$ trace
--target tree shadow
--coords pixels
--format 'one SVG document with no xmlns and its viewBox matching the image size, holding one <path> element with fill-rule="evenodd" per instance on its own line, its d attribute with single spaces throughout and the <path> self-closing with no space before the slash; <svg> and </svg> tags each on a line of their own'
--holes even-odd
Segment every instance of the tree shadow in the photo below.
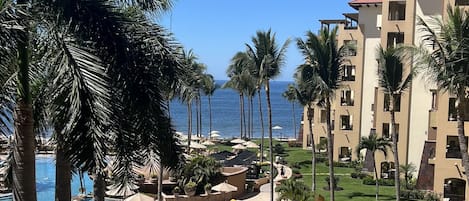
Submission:
<svg viewBox="0 0 469 201">
<path fill-rule="evenodd" d="M 352 199 L 356 197 L 366 197 L 373 198 L 377 195 L 373 194 L 367 194 L 360 192 L 351 192 L 353 193 L 349 193 L 348 196 L 349 199 Z M 394 196 L 386 195 L 379 195 L 379 199 L 382 200 L 395 200 Z"/>
</svg>

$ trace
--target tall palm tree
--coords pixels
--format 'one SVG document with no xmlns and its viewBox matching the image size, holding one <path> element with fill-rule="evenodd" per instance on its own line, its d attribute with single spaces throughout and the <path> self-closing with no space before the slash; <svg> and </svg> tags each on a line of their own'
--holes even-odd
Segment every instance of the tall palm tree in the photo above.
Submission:
<svg viewBox="0 0 469 201">
<path fill-rule="evenodd" d="M 296 87 L 294 88 L 297 100 L 302 106 L 307 108 L 307 116 L 309 128 L 309 134 L 311 139 L 312 163 L 312 184 L 311 186 L 312 192 L 316 192 L 316 158 L 315 151 L 316 153 L 315 143 L 312 126 L 313 126 L 314 108 L 314 103 L 318 98 L 317 92 L 311 85 L 311 79 L 312 72 L 316 70 L 310 65 L 301 65 L 296 69 L 295 77 Z"/>
<path fill-rule="evenodd" d="M 34 140 L 28 138 L 32 133 L 29 129 L 32 125 L 30 84 L 28 78 L 34 65 L 42 65 L 47 66 L 54 86 L 51 90 L 52 113 L 56 123 L 63 124 L 55 127 L 58 135 L 65 138 L 59 142 L 69 142 L 64 156 L 72 165 L 95 175 L 95 200 L 104 200 L 103 170 L 106 165 L 105 155 L 112 145 L 118 156 L 116 161 L 123 165 L 115 172 L 122 184 L 129 177 L 128 164 L 137 161 L 141 154 L 137 155 L 135 149 L 128 153 L 129 143 L 140 141 L 139 151 L 144 147 L 163 153 L 164 157 L 174 158 L 177 148 L 164 108 L 161 102 L 158 79 L 163 74 L 171 77 L 178 65 L 177 55 L 173 41 L 162 28 L 149 22 L 141 12 L 127 12 L 119 6 L 129 5 L 151 11 L 155 11 L 168 8 L 170 1 L 149 2 L 129 1 L 111 5 L 106 1 L 59 1 L 39 1 L 35 2 L 25 1 L 5 1 L 6 9 L 0 9 L 2 44 L 12 44 L 8 49 L 0 48 L 0 55 L 8 60 L 0 66 L 19 69 L 18 79 L 8 79 L 18 82 L 19 89 L 15 105 L 18 109 L 14 119 L 18 122 L 15 132 L 17 142 L 15 147 L 14 184 L 14 200 L 36 200 L 34 169 Z M 29 49 L 32 41 L 44 41 L 46 53 L 38 63 L 29 63 L 37 59 L 38 49 Z M 13 65 L 18 57 L 21 63 Z M 166 159 L 161 159 L 171 165 L 175 165 Z M 68 200 L 69 194 L 65 196 L 62 200 Z M 39 29 L 42 34 L 33 34 Z M 112 99 L 113 105 L 106 104 Z M 26 9 L 33 6 L 33 10 Z"/>
<path fill-rule="evenodd" d="M 269 142 L 270 164 L 270 172 L 273 172 L 273 158 L 272 127 L 272 116 L 270 94 L 270 79 L 273 79 L 280 74 L 280 69 L 284 64 L 286 51 L 290 41 L 288 38 L 280 48 L 276 42 L 275 33 L 272 34 L 270 29 L 267 31 L 257 31 L 256 35 L 252 39 L 253 46 L 246 44 L 248 56 L 254 61 L 256 68 L 260 78 L 261 82 L 265 84 L 265 88 L 267 104 L 268 115 L 269 133 Z M 270 183 L 271 201 L 273 201 L 274 190 L 273 185 L 273 177 L 270 177 Z"/>
<path fill-rule="evenodd" d="M 335 182 L 334 177 L 333 156 L 333 144 L 334 142 L 331 129 L 331 103 L 333 100 L 335 92 L 339 87 L 341 81 L 340 78 L 340 72 L 342 64 L 346 58 L 345 52 L 346 48 L 342 47 L 339 48 L 337 44 L 337 27 L 331 30 L 325 27 L 320 30 L 318 35 L 308 31 L 306 35 L 306 42 L 299 38 L 297 41 L 297 45 L 301 52 L 304 58 L 304 65 L 310 66 L 315 70 L 309 71 L 311 72 L 309 80 L 311 80 L 311 87 L 314 87 L 319 101 L 326 110 L 326 119 L 328 143 L 328 152 L 330 183 L 330 197 L 332 201 L 335 199 L 334 190 Z"/>
<path fill-rule="evenodd" d="M 204 86 L 203 91 L 204 89 L 204 94 L 208 97 L 209 115 L 209 138 L 211 138 L 212 128 L 212 111 L 211 98 L 216 90 L 220 87 L 219 86 L 215 81 L 212 75 L 210 74 L 206 74 L 204 77 Z"/>
<path fill-rule="evenodd" d="M 257 90 L 256 87 L 256 79 L 249 73 L 249 69 L 244 75 L 245 75 L 245 93 L 247 97 L 248 101 L 248 133 L 248 138 L 252 138 L 253 136 L 253 108 L 254 110 L 253 104 L 253 100 Z"/>
<path fill-rule="evenodd" d="M 382 152 L 386 158 L 387 152 L 391 145 L 391 144 L 388 140 L 381 137 L 377 137 L 376 133 L 370 135 L 361 137 L 360 141 L 357 147 L 357 156 L 361 156 L 360 152 L 361 150 L 366 149 L 368 153 L 371 153 L 376 181 L 376 193 L 375 197 L 376 201 L 378 201 L 379 193 L 379 188 L 378 175 L 376 165 L 375 154 L 378 152 Z"/>
<path fill-rule="evenodd" d="M 296 133 L 297 135 L 296 129 L 295 104 L 296 100 L 297 102 L 296 94 L 296 90 L 294 85 L 293 84 L 289 84 L 287 89 L 283 94 L 282 92 L 282 96 L 288 100 L 288 101 L 292 103 L 292 117 L 294 132 L 294 136 L 295 140 L 297 138 Z"/>
<path fill-rule="evenodd" d="M 391 120 L 392 152 L 393 150 L 394 163 L 396 168 L 395 177 L 396 199 L 400 201 L 400 173 L 399 168 L 398 139 L 396 127 L 396 122 L 395 117 L 396 107 L 401 103 L 397 101 L 406 89 L 410 88 L 412 79 L 414 72 L 410 69 L 407 74 L 403 69 L 402 58 L 398 54 L 399 52 L 397 48 L 389 47 L 386 50 L 379 46 L 377 53 L 378 69 L 378 78 L 379 86 L 382 88 L 383 92 L 389 96 L 389 98 L 385 104 L 389 105 L 389 109 Z"/>
<path fill-rule="evenodd" d="M 469 157 L 467 143 L 465 136 L 464 122 L 467 118 L 465 112 L 469 106 L 467 103 L 466 90 L 469 85 L 469 68 L 467 68 L 469 62 L 468 58 L 469 18 L 469 14 L 461 8 L 448 6 L 447 11 L 447 16 L 444 21 L 437 19 L 433 19 L 428 22 L 420 18 L 418 23 L 421 28 L 423 34 L 423 48 L 418 48 L 417 54 L 412 54 L 417 62 L 417 64 L 425 73 L 430 80 L 437 85 L 439 90 L 456 96 L 457 102 L 456 108 L 457 112 L 457 119 L 458 139 L 465 175 L 469 180 Z M 427 49 L 431 46 L 431 52 Z"/>
</svg>

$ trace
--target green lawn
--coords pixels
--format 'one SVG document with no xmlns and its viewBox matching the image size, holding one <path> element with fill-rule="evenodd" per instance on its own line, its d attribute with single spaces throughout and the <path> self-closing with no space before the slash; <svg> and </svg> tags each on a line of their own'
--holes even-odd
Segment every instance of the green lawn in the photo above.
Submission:
<svg viewBox="0 0 469 201">
<path fill-rule="evenodd" d="M 375 185 L 363 185 L 361 179 L 354 179 L 349 176 L 350 173 L 354 172 L 353 168 L 334 167 L 334 172 L 340 175 L 338 186 L 343 188 L 345 190 L 336 191 L 336 200 L 344 200 L 363 201 L 374 200 L 375 194 Z M 300 171 L 303 175 L 302 180 L 306 185 L 311 186 L 312 175 L 311 172 L 311 151 L 300 148 L 290 148 L 285 145 L 288 155 L 285 159 L 289 165 L 293 164 L 294 162 L 298 162 L 302 165 Z M 329 198 L 329 192 L 323 189 L 327 184 L 325 178 L 328 177 L 328 167 L 323 163 L 318 163 L 316 167 L 317 169 L 317 187 L 318 193 L 325 197 L 327 201 Z M 380 186 L 380 200 L 395 200 L 394 191 L 394 187 L 384 186 Z"/>
</svg>

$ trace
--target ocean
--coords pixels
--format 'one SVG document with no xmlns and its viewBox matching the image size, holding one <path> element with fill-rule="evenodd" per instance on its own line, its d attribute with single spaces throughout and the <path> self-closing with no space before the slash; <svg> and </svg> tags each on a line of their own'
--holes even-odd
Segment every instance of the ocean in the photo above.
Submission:
<svg viewBox="0 0 469 201">
<path fill-rule="evenodd" d="M 220 131 L 221 138 L 231 138 L 240 136 L 240 123 L 239 95 L 235 90 L 219 88 L 214 93 L 212 97 L 212 130 Z M 291 82 L 281 81 L 271 81 L 272 124 L 283 128 L 278 130 L 273 130 L 273 137 L 294 137 L 294 126 L 298 134 L 300 126 L 302 107 L 295 103 L 295 114 L 292 113 L 292 104 L 283 97 L 282 94 Z M 187 105 L 176 99 L 170 103 L 170 111 L 173 125 L 177 131 L 187 134 Z M 207 137 L 209 130 L 209 116 L 208 97 L 202 96 L 202 134 Z M 253 100 L 254 110 L 254 122 L 253 134 L 256 139 L 261 136 L 261 128 L 258 105 L 258 98 L 256 94 Z M 265 91 L 263 89 L 261 100 L 262 102 L 265 126 L 265 136 L 268 136 L 268 130 L 267 107 L 265 95 Z M 196 133 L 196 118 L 194 109 L 193 116 L 192 134 Z M 221 86 L 227 81 L 218 80 L 216 83 Z M 248 103 L 247 98 L 245 101 L 245 108 L 247 109 Z M 293 117 L 296 117 L 296 124 L 293 125 Z M 248 113 L 246 109 L 246 122 Z"/>
</svg>

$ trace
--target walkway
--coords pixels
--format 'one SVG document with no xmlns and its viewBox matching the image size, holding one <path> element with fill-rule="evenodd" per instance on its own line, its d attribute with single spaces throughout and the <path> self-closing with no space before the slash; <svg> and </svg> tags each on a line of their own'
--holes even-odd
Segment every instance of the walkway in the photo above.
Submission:
<svg viewBox="0 0 469 201">
<path fill-rule="evenodd" d="M 247 201 L 266 201 L 270 200 L 270 183 L 269 183 L 262 185 L 260 188 L 260 192 L 256 195 L 251 197 L 238 199 L 238 200 Z M 277 176 L 274 179 L 274 189 L 275 191 L 276 184 L 277 182 L 288 179 L 292 176 L 292 170 L 290 167 L 283 165 L 274 163 L 274 167 L 277 168 L 277 172 L 278 172 Z M 284 176 L 283 178 L 280 174 L 282 166 L 283 166 L 284 170 Z M 274 193 L 274 200 L 276 200 L 279 193 L 275 192 Z"/>
</svg>

